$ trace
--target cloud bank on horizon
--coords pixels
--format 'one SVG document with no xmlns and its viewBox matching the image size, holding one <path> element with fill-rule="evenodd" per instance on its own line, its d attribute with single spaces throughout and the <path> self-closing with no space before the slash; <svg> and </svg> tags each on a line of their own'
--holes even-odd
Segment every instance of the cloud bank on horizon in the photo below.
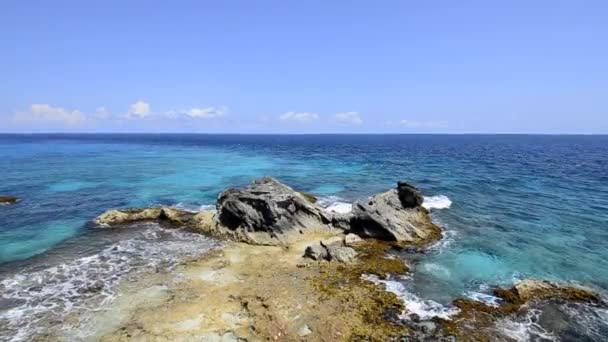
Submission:
<svg viewBox="0 0 608 342">
<path fill-rule="evenodd" d="M 540 0 L 533 2 L 517 0 L 502 4 L 484 1 L 420 3 L 389 0 L 383 3 L 310 1 L 300 2 L 269 1 L 228 3 L 220 2 L 159 2 L 110 0 L 93 4 L 72 0 L 36 3 L 9 0 L 0 5 L 0 132 L 176 132 L 235 133 L 608 133 L 608 46 L 602 43 L 608 35 L 608 2 L 596 0 L 581 2 Z"/>
</svg>

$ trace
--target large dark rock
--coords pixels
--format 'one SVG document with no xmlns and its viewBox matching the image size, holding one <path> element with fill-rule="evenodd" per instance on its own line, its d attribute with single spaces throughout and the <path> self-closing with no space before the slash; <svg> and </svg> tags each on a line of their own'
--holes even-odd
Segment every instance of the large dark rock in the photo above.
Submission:
<svg viewBox="0 0 608 342">
<path fill-rule="evenodd" d="M 422 199 L 419 190 L 403 182 L 398 182 L 398 188 L 374 196 L 365 201 L 358 201 L 354 203 L 350 221 L 350 232 L 366 238 L 374 238 L 391 241 L 420 243 L 432 241 L 440 237 L 440 229 L 432 223 L 426 210 L 420 206 Z"/>
<path fill-rule="evenodd" d="M 239 239 L 249 242 L 265 244 L 275 244 L 289 238 L 289 235 L 297 234 L 305 230 L 322 228 L 326 229 L 330 227 L 331 215 L 313 203 L 305 196 L 271 177 L 265 177 L 255 181 L 244 189 L 228 189 L 220 194 L 217 203 L 217 217 L 220 225 L 236 233 Z"/>
<path fill-rule="evenodd" d="M 398 196 L 401 203 L 404 208 L 412 208 L 417 207 L 422 205 L 423 201 L 423 197 L 420 191 L 415 187 L 403 181 L 399 181 L 397 188 Z"/>
</svg>

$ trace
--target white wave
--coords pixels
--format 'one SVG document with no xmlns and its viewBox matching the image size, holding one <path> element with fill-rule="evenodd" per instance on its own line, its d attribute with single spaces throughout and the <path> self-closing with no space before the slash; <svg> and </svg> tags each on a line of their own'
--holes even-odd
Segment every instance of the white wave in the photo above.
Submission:
<svg viewBox="0 0 608 342">
<path fill-rule="evenodd" d="M 0 301 L 4 301 L 3 306 L 0 310 L 0 335 L 13 336 L 9 341 L 28 341 L 34 335 L 50 329 L 49 322 L 61 322 L 69 315 L 76 314 L 84 321 L 88 313 L 99 309 L 115 299 L 117 286 L 123 278 L 143 272 L 155 272 L 171 269 L 183 260 L 203 254 L 214 246 L 215 242 L 201 235 L 177 230 L 167 230 L 153 224 L 147 224 L 145 229 L 139 237 L 118 242 L 95 254 L 64 263 L 41 269 L 27 270 L 0 280 Z M 71 327 L 58 326 L 63 330 Z"/>
<path fill-rule="evenodd" d="M 345 214 L 351 212 L 352 210 L 352 205 L 353 204 L 349 203 L 338 202 L 326 208 L 326 210 L 337 213 Z"/>
<path fill-rule="evenodd" d="M 174 208 L 195 213 L 207 211 L 216 211 L 216 206 L 211 204 L 199 205 L 201 206 L 195 205 L 180 202 L 172 206 Z"/>
<path fill-rule="evenodd" d="M 377 284 L 384 286 L 385 290 L 398 296 L 404 303 L 406 310 L 402 315 L 403 318 L 407 318 L 410 314 L 415 314 L 422 319 L 431 319 L 435 317 L 441 318 L 447 320 L 451 319 L 451 317 L 459 312 L 459 308 L 446 306 L 431 300 L 425 300 L 408 291 L 402 282 L 396 281 L 379 279 L 376 275 L 363 275 L 363 278 Z"/>
<path fill-rule="evenodd" d="M 320 197 L 317 202 L 317 204 L 326 210 L 332 212 L 344 214 L 348 213 L 352 211 L 352 203 L 345 202 L 342 198 L 335 196 L 328 196 L 326 197 Z"/>
<path fill-rule="evenodd" d="M 538 309 L 530 309 L 522 318 L 515 320 L 511 317 L 499 320 L 496 325 L 497 330 L 506 336 L 518 341 L 526 342 L 527 341 L 557 341 L 559 340 L 555 335 L 547 331 L 537 323 L 542 312 Z"/>
<path fill-rule="evenodd" d="M 469 291 L 465 293 L 466 296 L 472 299 L 483 303 L 490 306 L 497 307 L 500 305 L 501 300 L 500 298 L 486 293 L 474 291 Z"/>
<path fill-rule="evenodd" d="M 430 250 L 442 252 L 445 248 L 449 246 L 456 241 L 455 240 L 455 239 L 458 234 L 457 231 L 451 230 L 444 230 L 443 233 L 443 238 L 433 244 L 433 245 L 429 246 L 428 250 Z"/>
<path fill-rule="evenodd" d="M 427 209 L 429 210 L 434 209 L 445 209 L 449 208 L 452 204 L 452 202 L 447 196 L 443 195 L 439 195 L 435 196 L 424 196 L 422 206 Z"/>
</svg>

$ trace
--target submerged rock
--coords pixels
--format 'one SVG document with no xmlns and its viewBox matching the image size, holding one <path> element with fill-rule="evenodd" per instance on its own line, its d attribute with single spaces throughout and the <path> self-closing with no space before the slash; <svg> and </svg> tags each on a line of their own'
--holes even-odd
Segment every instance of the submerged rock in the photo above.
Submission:
<svg viewBox="0 0 608 342">
<path fill-rule="evenodd" d="M 419 191 L 406 183 L 398 182 L 398 188 L 374 196 L 365 201 L 354 202 L 349 231 L 365 238 L 375 238 L 390 241 L 421 243 L 433 241 L 440 237 L 440 229 L 430 221 L 427 210 L 421 207 L 422 199 Z"/>
<path fill-rule="evenodd" d="M 17 197 L 11 196 L 0 196 L 0 204 L 11 204 L 15 203 L 19 200 Z"/>
<path fill-rule="evenodd" d="M 528 302 L 546 299 L 561 299 L 578 302 L 582 302 L 597 303 L 601 302 L 601 298 L 596 294 L 589 290 L 577 287 L 567 286 L 548 281 L 527 279 L 519 282 L 510 289 L 504 289 L 500 288 L 495 290 L 495 294 L 509 303 L 522 305 Z"/>
</svg>

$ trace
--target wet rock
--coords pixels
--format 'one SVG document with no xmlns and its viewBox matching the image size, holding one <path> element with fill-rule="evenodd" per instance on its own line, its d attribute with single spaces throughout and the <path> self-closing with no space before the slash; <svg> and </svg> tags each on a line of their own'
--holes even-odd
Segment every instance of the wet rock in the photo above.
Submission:
<svg viewBox="0 0 608 342">
<path fill-rule="evenodd" d="M 500 288 L 495 290 L 495 294 L 503 299 L 508 303 L 521 305 L 531 301 L 553 298 L 554 299 L 563 299 L 576 302 L 584 302 L 597 303 L 601 302 L 600 296 L 587 289 L 563 285 L 548 281 L 527 279 L 519 282 L 510 289 L 504 289 Z"/>
<path fill-rule="evenodd" d="M 390 241 L 417 243 L 430 242 L 436 240 L 441 236 L 440 229 L 432 223 L 428 215 L 428 211 L 420 206 L 419 193 L 412 187 L 405 183 L 399 182 L 400 189 L 394 189 L 374 196 L 365 201 L 357 201 L 353 206 L 352 217 L 350 223 L 350 232 L 365 238 L 373 238 Z M 410 206 L 416 204 L 415 208 Z"/>
<path fill-rule="evenodd" d="M 17 197 L 11 196 L 0 196 L 0 204 L 12 204 L 16 203 L 19 199 Z"/>
<path fill-rule="evenodd" d="M 310 229 L 326 229 L 330 227 L 331 217 L 321 208 L 312 203 L 300 193 L 270 177 L 265 177 L 255 181 L 244 189 L 228 189 L 219 195 L 217 206 L 218 220 L 220 225 L 233 233 L 232 235 L 246 242 L 257 244 L 279 244 L 289 239 L 289 235 L 296 235 Z"/>
<path fill-rule="evenodd" d="M 195 214 L 187 211 L 166 207 L 156 207 L 154 208 L 133 209 L 119 210 L 110 210 L 97 217 L 94 221 L 97 225 L 109 227 L 147 221 L 168 222 L 177 225 L 181 225 L 185 224 L 193 218 Z"/>
<path fill-rule="evenodd" d="M 437 327 L 436 323 L 435 323 L 431 321 L 423 321 L 416 324 L 416 328 L 422 332 L 424 334 L 433 334 Z"/>
</svg>

